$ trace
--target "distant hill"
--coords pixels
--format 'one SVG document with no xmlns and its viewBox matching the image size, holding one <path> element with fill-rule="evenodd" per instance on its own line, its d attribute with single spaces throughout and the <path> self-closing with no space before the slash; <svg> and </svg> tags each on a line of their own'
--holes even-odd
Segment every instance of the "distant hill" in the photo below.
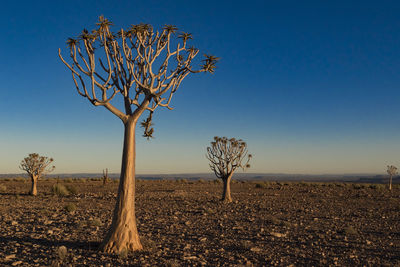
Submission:
<svg viewBox="0 0 400 267">
<path fill-rule="evenodd" d="M 236 173 L 233 179 L 242 180 L 265 181 L 303 181 L 326 182 L 344 182 L 367 183 L 387 183 L 388 179 L 387 175 L 363 174 L 326 174 L 318 175 L 296 174 L 270 173 Z M 208 180 L 213 180 L 218 178 L 212 173 L 188 173 L 186 174 L 138 174 L 135 176 L 139 179 L 152 180 L 175 180 L 180 179 L 197 180 L 201 179 Z M 102 173 L 75 173 L 71 174 L 54 174 L 48 175 L 45 177 L 56 178 L 97 178 L 102 177 Z M 22 173 L 18 174 L 0 174 L 0 178 L 7 178 L 26 177 L 26 174 Z M 110 173 L 109 177 L 113 179 L 119 178 L 119 173 Z M 400 183 L 400 176 L 393 178 L 393 183 Z"/>
</svg>

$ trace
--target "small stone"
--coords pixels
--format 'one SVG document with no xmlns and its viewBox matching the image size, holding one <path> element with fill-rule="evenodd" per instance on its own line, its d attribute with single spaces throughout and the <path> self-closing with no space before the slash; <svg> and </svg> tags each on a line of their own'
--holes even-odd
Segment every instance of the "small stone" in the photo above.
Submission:
<svg viewBox="0 0 400 267">
<path fill-rule="evenodd" d="M 207 240 L 207 238 L 205 237 L 201 238 L 198 240 L 201 242 L 206 242 Z"/>
<path fill-rule="evenodd" d="M 281 238 L 282 237 L 286 237 L 286 234 L 279 233 L 275 232 L 271 232 L 270 234 L 275 237 Z"/>
<path fill-rule="evenodd" d="M 254 247 L 250 248 L 250 251 L 255 252 L 261 252 L 262 251 L 261 248 L 257 247 Z"/>
<path fill-rule="evenodd" d="M 15 266 L 22 264 L 22 261 L 17 261 L 15 262 L 14 262 L 10 265 Z"/>
<path fill-rule="evenodd" d="M 187 256 L 182 259 L 186 260 L 195 260 L 199 259 L 195 256 Z"/>
<path fill-rule="evenodd" d="M 49 235 L 53 234 L 53 230 L 49 230 L 48 229 L 47 234 L 51 234 Z"/>
<path fill-rule="evenodd" d="M 11 221 L 11 225 L 13 226 L 18 225 L 18 222 L 16 221 Z"/>
<path fill-rule="evenodd" d="M 7 255 L 5 258 L 5 261 L 7 261 L 11 259 L 13 259 L 17 256 L 14 254 L 9 254 L 11 255 Z"/>
</svg>

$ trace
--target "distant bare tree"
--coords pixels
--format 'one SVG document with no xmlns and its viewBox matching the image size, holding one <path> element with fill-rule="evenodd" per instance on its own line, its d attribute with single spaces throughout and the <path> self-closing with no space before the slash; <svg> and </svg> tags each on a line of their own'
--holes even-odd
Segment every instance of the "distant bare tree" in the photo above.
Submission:
<svg viewBox="0 0 400 267">
<path fill-rule="evenodd" d="M 40 154 L 35 153 L 31 153 L 21 161 L 20 165 L 20 169 L 26 171 L 31 179 L 32 184 L 31 187 L 30 194 L 36 196 L 37 194 L 37 181 L 44 175 L 54 170 L 56 166 L 50 166 L 54 159 L 43 156 L 38 155 Z"/>
<path fill-rule="evenodd" d="M 389 180 L 389 190 L 392 190 L 392 177 L 397 175 L 398 174 L 397 169 L 398 168 L 392 165 L 387 165 L 387 172 L 388 174 L 390 179 Z"/>
<path fill-rule="evenodd" d="M 107 167 L 104 171 L 103 169 L 103 178 L 102 176 L 103 181 L 103 185 L 105 185 L 109 180 L 108 174 L 108 170 Z"/>
<path fill-rule="evenodd" d="M 250 166 L 249 162 L 253 155 L 247 153 L 247 145 L 244 141 L 233 138 L 229 139 L 226 137 L 221 137 L 215 136 L 213 142 L 211 142 L 211 147 L 207 147 L 207 152 L 206 156 L 210 163 L 209 165 L 212 171 L 214 171 L 215 175 L 223 181 L 223 188 L 222 201 L 227 202 L 232 202 L 230 191 L 230 185 L 231 179 L 236 169 L 240 167 L 244 170 L 251 167 Z M 244 164 L 243 162 L 246 157 L 247 160 Z"/>
<path fill-rule="evenodd" d="M 67 42 L 71 64 L 64 60 L 59 49 L 59 57 L 72 73 L 72 78 L 79 94 L 87 99 L 95 106 L 103 106 L 120 119 L 124 125 L 124 141 L 120 181 L 116 204 L 110 229 L 103 242 L 101 249 L 106 252 L 115 252 L 141 250 L 142 248 L 137 230 L 134 204 L 135 196 L 135 127 L 140 117 L 145 111 L 149 112 L 148 117 L 140 123 L 144 130 L 144 137 L 149 138 L 153 137 L 152 118 L 153 113 L 158 106 L 172 109 L 170 104 L 173 95 L 178 89 L 183 79 L 192 73 L 208 72 L 214 73 L 217 57 L 206 55 L 199 68 L 195 69 L 191 66 L 199 50 L 188 45 L 188 41 L 192 38 L 191 34 L 182 32 L 175 38 L 178 29 L 172 25 L 165 25 L 162 30 L 156 32 L 150 24 L 133 25 L 126 30 L 122 29 L 117 33 L 111 32 L 110 28 L 112 23 L 101 15 L 96 28 L 90 32 L 85 29 L 77 39 L 69 38 Z M 111 104 L 120 99 L 120 104 Z"/>
</svg>

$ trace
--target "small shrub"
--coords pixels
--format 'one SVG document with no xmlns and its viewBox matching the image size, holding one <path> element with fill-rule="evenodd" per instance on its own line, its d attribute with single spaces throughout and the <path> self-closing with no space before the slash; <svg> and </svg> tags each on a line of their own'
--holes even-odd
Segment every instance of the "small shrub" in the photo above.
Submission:
<svg viewBox="0 0 400 267">
<path fill-rule="evenodd" d="M 65 206 L 65 208 L 69 213 L 70 211 L 70 213 L 75 211 L 76 209 L 76 205 L 73 203 L 69 203 L 69 204 Z"/>
<path fill-rule="evenodd" d="M 212 181 L 216 184 L 218 184 L 222 183 L 220 179 L 216 179 Z"/>
<path fill-rule="evenodd" d="M 5 185 L 0 185 L 0 192 L 6 192 L 7 188 Z"/>
<path fill-rule="evenodd" d="M 205 208 L 205 212 L 209 214 L 215 214 L 216 212 L 217 211 L 211 208 L 207 208 L 206 210 Z"/>
<path fill-rule="evenodd" d="M 67 185 L 66 188 L 70 194 L 75 195 L 77 194 L 77 190 L 76 187 L 75 187 L 72 185 Z"/>
<path fill-rule="evenodd" d="M 252 245 L 253 245 L 251 241 L 247 240 L 241 240 L 239 243 L 238 247 L 243 250 L 247 250 L 251 249 Z"/>
<path fill-rule="evenodd" d="M 277 225 L 281 224 L 281 220 L 280 220 L 272 215 L 267 215 L 265 219 L 266 222 L 272 224 Z"/>
<path fill-rule="evenodd" d="M 259 182 L 260 183 L 256 183 L 255 188 L 261 188 L 259 189 L 267 188 L 267 185 L 265 183 Z"/>
<path fill-rule="evenodd" d="M 358 190 L 359 189 L 366 188 L 366 185 L 364 184 L 354 184 L 352 185 L 353 189 L 357 189 Z"/>
<path fill-rule="evenodd" d="M 73 181 L 73 179 L 72 178 L 71 178 L 64 179 L 64 182 L 67 183 L 72 183 Z"/>
<path fill-rule="evenodd" d="M 59 247 L 58 247 L 56 252 L 57 254 L 58 260 L 59 258 L 62 262 L 67 256 L 68 252 L 66 247 L 65 246 L 61 246 Z"/>
<path fill-rule="evenodd" d="M 309 183 L 302 181 L 298 184 L 301 186 L 308 186 L 309 184 Z"/>
<path fill-rule="evenodd" d="M 204 179 L 200 179 L 199 178 L 198 183 L 205 183 L 205 180 Z"/>
<path fill-rule="evenodd" d="M 64 185 L 60 184 L 57 184 L 53 185 L 52 189 L 52 193 L 55 195 L 60 196 L 65 196 L 69 195 L 69 191 L 68 190 Z"/>
<path fill-rule="evenodd" d="M 385 185 L 381 184 L 372 184 L 368 187 L 375 190 L 383 190 L 385 189 Z"/>
<path fill-rule="evenodd" d="M 343 230 L 346 235 L 357 235 L 357 231 L 351 226 L 347 226 L 347 227 L 343 229 L 345 230 Z"/>
<path fill-rule="evenodd" d="M 89 221 L 89 226 L 93 226 L 100 227 L 102 224 L 100 220 L 96 218 L 94 219 Z"/>
</svg>

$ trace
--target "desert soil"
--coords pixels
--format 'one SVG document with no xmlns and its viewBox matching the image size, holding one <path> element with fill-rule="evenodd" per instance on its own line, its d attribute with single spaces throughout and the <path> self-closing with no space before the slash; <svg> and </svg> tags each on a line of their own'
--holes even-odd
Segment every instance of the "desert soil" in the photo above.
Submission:
<svg viewBox="0 0 400 267">
<path fill-rule="evenodd" d="M 383 186 L 358 185 L 338 183 L 323 184 L 309 183 L 264 183 L 258 186 L 253 182 L 233 182 L 232 187 L 233 203 L 225 204 L 219 201 L 222 185 L 211 181 L 138 181 L 136 202 L 139 233 L 144 247 L 143 251 L 117 255 L 106 254 L 96 250 L 110 223 L 116 196 L 117 183 L 111 182 L 104 186 L 101 181 L 93 181 L 84 179 L 59 181 L 76 192 L 67 196 L 55 196 L 50 190 L 57 180 L 40 180 L 38 186 L 39 195 L 35 197 L 26 194 L 30 187 L 29 181 L 8 179 L 0 181 L 0 266 L 209 266 L 380 266 L 400 266 L 400 189 L 397 185 L 391 193 Z M 72 203 L 77 209 L 68 211 Z"/>
</svg>

